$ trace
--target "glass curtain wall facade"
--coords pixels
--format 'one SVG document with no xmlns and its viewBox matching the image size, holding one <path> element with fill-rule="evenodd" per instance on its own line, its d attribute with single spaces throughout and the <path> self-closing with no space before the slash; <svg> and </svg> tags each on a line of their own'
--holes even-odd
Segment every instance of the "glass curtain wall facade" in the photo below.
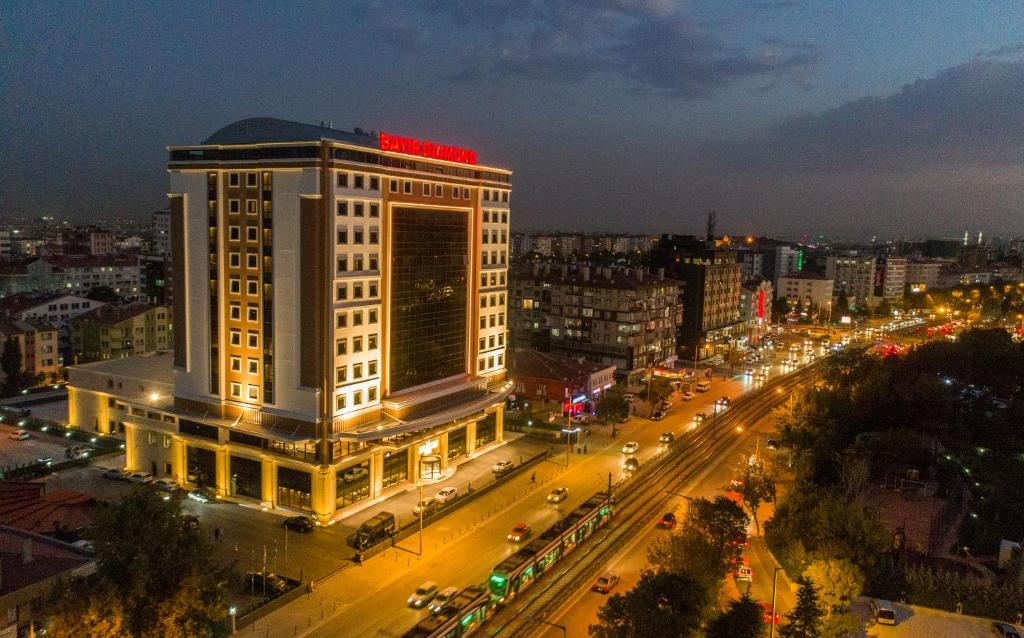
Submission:
<svg viewBox="0 0 1024 638">
<path fill-rule="evenodd" d="M 397 207 L 392 211 L 391 330 L 390 384 L 392 391 L 398 391 L 466 372 L 466 314 L 468 275 L 468 217 L 465 211 L 442 211 L 403 207 Z"/>
</svg>

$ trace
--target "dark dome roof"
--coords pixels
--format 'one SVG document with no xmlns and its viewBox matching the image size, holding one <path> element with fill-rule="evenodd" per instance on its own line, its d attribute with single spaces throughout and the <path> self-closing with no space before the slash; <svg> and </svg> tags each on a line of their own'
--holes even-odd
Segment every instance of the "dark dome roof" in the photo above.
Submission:
<svg viewBox="0 0 1024 638">
<path fill-rule="evenodd" d="M 317 141 L 324 139 L 336 140 L 366 146 L 378 146 L 378 137 L 374 134 L 344 131 L 328 127 L 306 124 L 273 118 L 258 117 L 239 120 L 223 127 L 203 141 L 203 145 L 219 145 L 252 144 L 282 142 Z"/>
</svg>

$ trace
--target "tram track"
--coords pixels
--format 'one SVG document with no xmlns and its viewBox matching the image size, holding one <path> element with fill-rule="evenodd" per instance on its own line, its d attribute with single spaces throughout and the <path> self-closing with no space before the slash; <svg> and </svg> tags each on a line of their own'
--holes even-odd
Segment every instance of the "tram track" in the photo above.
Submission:
<svg viewBox="0 0 1024 638">
<path fill-rule="evenodd" d="M 581 582 L 589 582 L 616 553 L 646 527 L 661 512 L 670 496 L 735 440 L 726 435 L 738 425 L 758 420 L 787 399 L 792 390 L 814 378 L 824 360 L 819 360 L 798 371 L 765 383 L 760 389 L 737 398 L 732 407 L 715 417 L 709 423 L 686 435 L 629 479 L 621 483 L 613 493 L 616 498 L 616 510 L 611 525 L 599 532 L 600 536 L 583 546 L 543 579 L 534 592 L 529 590 L 495 615 L 485 632 L 492 636 L 528 636 L 543 628 L 541 620 L 560 608 L 579 587 Z"/>
</svg>

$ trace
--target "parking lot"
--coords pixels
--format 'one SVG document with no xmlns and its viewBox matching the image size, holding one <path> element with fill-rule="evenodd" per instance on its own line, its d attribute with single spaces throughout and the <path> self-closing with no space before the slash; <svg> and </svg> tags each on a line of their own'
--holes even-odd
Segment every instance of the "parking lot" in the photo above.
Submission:
<svg viewBox="0 0 1024 638">
<path fill-rule="evenodd" d="M 12 440 L 9 435 L 19 429 L 16 425 L 0 424 L 0 471 L 35 463 L 38 458 L 45 457 L 52 457 L 55 463 L 65 460 L 64 451 L 69 444 L 63 437 L 50 435 L 30 430 L 30 438 L 26 440 Z"/>
<path fill-rule="evenodd" d="M 853 612 L 865 622 L 864 636 L 884 638 L 991 638 L 996 636 L 990 620 L 927 608 L 900 604 L 895 605 L 897 614 L 897 624 L 893 626 L 875 624 L 871 617 L 868 605 L 869 599 L 863 598 L 854 601 Z"/>
</svg>

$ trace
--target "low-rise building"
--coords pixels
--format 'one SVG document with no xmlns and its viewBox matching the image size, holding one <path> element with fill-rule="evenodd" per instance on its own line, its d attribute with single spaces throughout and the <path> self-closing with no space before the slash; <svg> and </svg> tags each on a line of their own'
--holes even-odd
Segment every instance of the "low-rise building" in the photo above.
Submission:
<svg viewBox="0 0 1024 638">
<path fill-rule="evenodd" d="M 820 274 L 808 272 L 804 272 L 794 275 L 780 277 L 778 293 L 800 312 L 819 312 L 823 309 L 826 313 L 832 302 L 833 296 L 833 281 Z"/>
<path fill-rule="evenodd" d="M 13 339 L 17 344 L 22 356 L 22 369 L 27 376 L 44 382 L 56 380 L 59 372 L 60 362 L 58 329 L 45 319 L 37 318 L 20 319 L 0 318 L 0 349 L 8 339 Z"/>
<path fill-rule="evenodd" d="M 40 634 L 43 619 L 47 614 L 48 597 L 51 591 L 61 580 L 94 573 L 96 568 L 95 559 L 89 554 L 66 543 L 37 534 L 0 524 L 0 563 L 2 570 L 0 577 L 0 608 L 6 611 L 0 618 L 0 636 L 10 638 Z"/>
<path fill-rule="evenodd" d="M 940 287 L 940 272 L 943 262 L 937 261 L 908 261 L 906 265 L 906 270 L 905 279 L 908 290 L 913 293 L 920 293 Z"/>
<path fill-rule="evenodd" d="M 170 313 L 165 306 L 152 306 L 139 302 L 122 304 L 107 304 L 71 319 L 71 342 L 76 362 L 96 361 L 152 353 L 169 350 L 171 346 L 171 334 Z"/>
<path fill-rule="evenodd" d="M 530 350 L 522 350 L 514 353 L 511 359 L 511 376 L 517 397 L 527 400 L 565 401 L 570 411 L 575 411 L 569 406 L 583 406 L 588 402 L 598 401 L 615 383 L 615 366 L 602 364 Z"/>
<path fill-rule="evenodd" d="M 775 293 L 771 282 L 767 280 L 755 281 L 744 283 L 741 289 L 740 317 L 746 328 L 746 338 L 748 345 L 756 347 L 764 337 L 770 334 L 773 303 Z"/>
<path fill-rule="evenodd" d="M 58 365 L 63 365 L 71 360 L 70 320 L 79 315 L 105 305 L 105 303 L 76 295 L 56 294 L 21 293 L 0 298 L 0 318 L 25 320 L 32 319 L 44 319 L 57 328 L 58 332 L 57 348 L 59 355 Z"/>
</svg>

